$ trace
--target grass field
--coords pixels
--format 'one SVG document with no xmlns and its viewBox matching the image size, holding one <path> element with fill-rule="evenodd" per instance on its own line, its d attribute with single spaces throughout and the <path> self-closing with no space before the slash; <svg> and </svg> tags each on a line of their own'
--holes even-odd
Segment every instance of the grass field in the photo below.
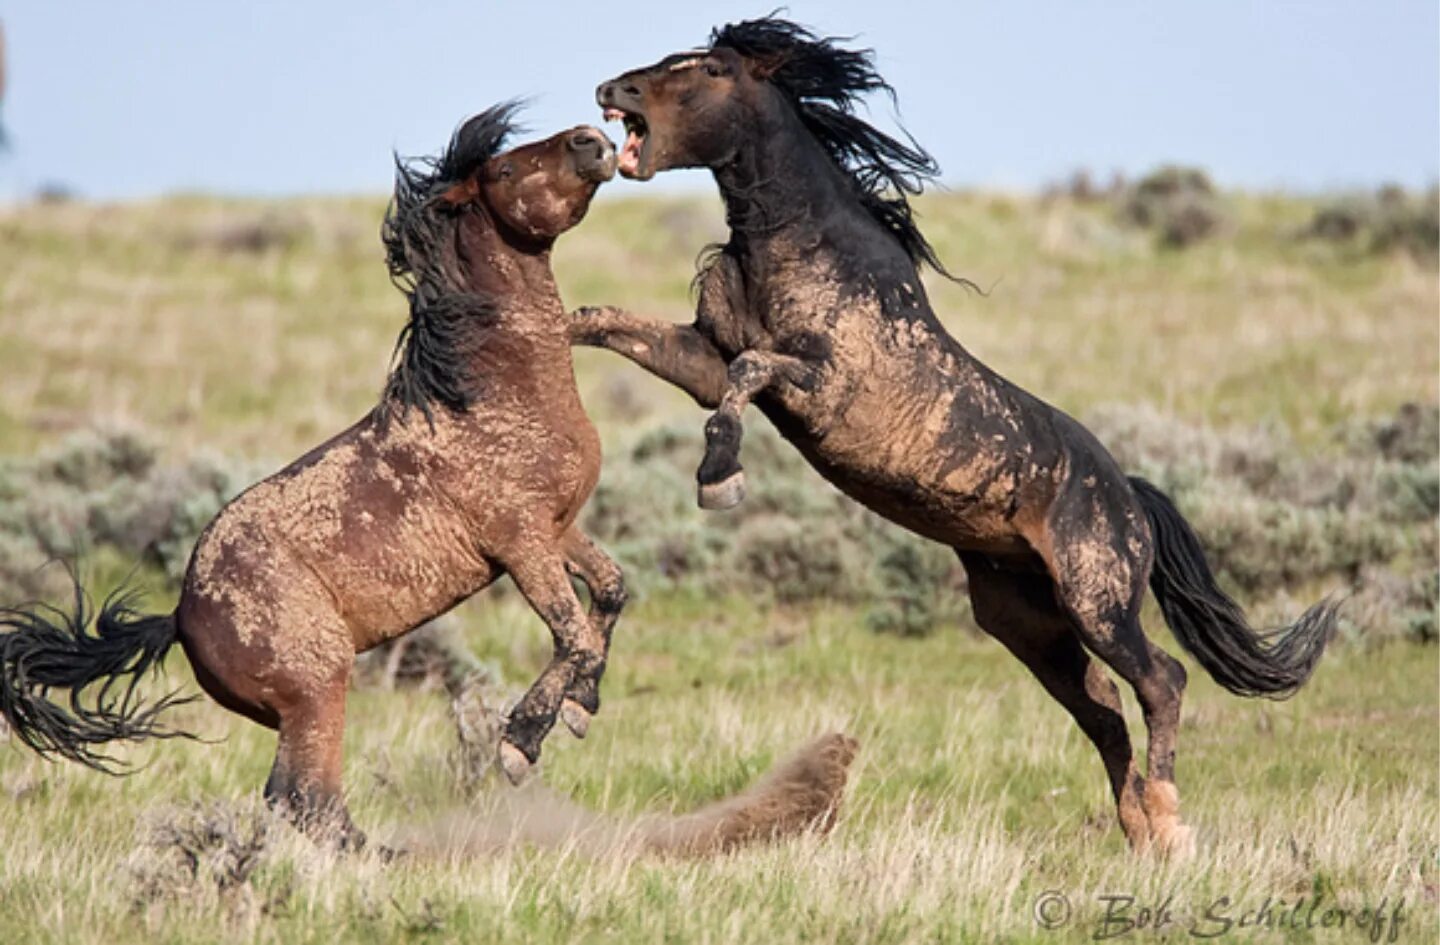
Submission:
<svg viewBox="0 0 1440 945">
<path fill-rule="evenodd" d="M 211 818 L 240 838 L 263 821 L 255 802 L 273 752 L 273 735 L 203 702 L 177 710 L 174 722 L 217 741 L 152 743 L 127 754 L 146 767 L 119 782 L 0 745 L 0 942 L 419 942 L 943 942 L 1218 937 L 1223 941 L 1435 941 L 1440 904 L 1440 651 L 1393 626 L 1389 612 L 1352 626 L 1305 691 L 1286 703 L 1231 698 L 1193 666 L 1178 759 L 1183 809 L 1200 842 L 1196 859 L 1179 865 L 1134 858 L 1123 846 L 1095 751 L 1017 663 L 973 629 L 961 608 L 922 638 L 873 632 L 860 605 L 710 589 L 642 592 L 618 629 L 603 709 L 585 743 L 557 732 L 547 744 L 543 778 L 559 792 L 615 817 L 694 806 L 735 791 L 809 736 L 840 727 L 863 743 L 843 816 L 833 834 L 692 863 L 516 846 L 477 858 L 335 859 L 277 828 L 240 864 L 233 843 L 180 828 Z M 1342 429 L 1438 399 L 1440 289 L 1430 261 L 1298 239 L 1317 202 L 1284 196 L 1226 195 L 1231 223 L 1220 237 L 1179 252 L 1158 250 L 1148 234 L 1121 226 L 1108 204 L 960 192 L 922 201 L 925 227 L 948 263 L 990 291 L 985 298 L 930 279 L 935 305 L 966 347 L 1021 384 L 1083 418 L 1114 404 L 1140 405 L 1178 427 L 1281 430 L 1311 463 L 1325 464 Z M 403 309 L 379 262 L 380 199 L 237 202 L 195 197 L 124 206 L 36 205 L 0 209 L 0 455 L 20 462 L 87 428 L 144 430 L 174 462 L 209 452 L 234 465 L 277 466 L 354 419 L 374 402 Z M 346 783 L 356 820 L 377 836 L 466 809 L 447 700 L 438 691 L 362 688 L 351 693 Z M 694 253 L 722 230 L 711 200 L 604 201 L 557 249 L 556 267 L 569 305 L 606 302 L 683 320 Z M 586 402 L 608 446 L 610 480 L 637 438 L 665 423 L 700 424 L 704 416 L 674 392 L 606 353 L 582 352 L 577 366 Z M 512 594 L 490 594 L 458 611 L 466 642 L 513 685 L 530 679 L 549 651 L 545 630 Z M 1265 616 L 1287 614 L 1358 577 L 1338 570 L 1251 592 L 1244 601 Z M 1405 527 L 1419 537 L 1375 563 L 1422 575 L 1434 570 L 1434 520 Z M 102 590 L 129 567 L 103 548 L 92 561 Z M 158 610 L 174 592 L 159 570 L 142 569 Z M 179 656 L 169 662 L 170 681 L 194 687 Z M 1146 610 L 1151 634 L 1176 651 L 1157 614 Z M 174 841 L 178 831 L 197 854 L 192 866 Z"/>
</svg>

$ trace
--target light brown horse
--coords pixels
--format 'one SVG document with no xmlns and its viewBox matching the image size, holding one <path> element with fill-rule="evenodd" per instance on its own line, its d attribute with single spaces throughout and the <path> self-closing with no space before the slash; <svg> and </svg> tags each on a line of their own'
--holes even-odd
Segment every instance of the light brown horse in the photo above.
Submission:
<svg viewBox="0 0 1440 945">
<path fill-rule="evenodd" d="M 277 755 L 264 794 L 302 825 L 356 847 L 362 844 L 341 795 L 341 747 L 347 689 L 355 654 L 407 632 L 507 574 L 554 634 L 554 656 L 510 715 L 500 751 L 505 771 L 517 780 L 535 759 L 558 714 L 581 736 L 595 711 L 610 633 L 626 597 L 620 569 L 573 523 L 599 477 L 601 447 L 575 387 L 565 313 L 549 265 L 554 240 L 582 219 L 598 186 L 615 172 L 615 149 L 602 133 L 584 126 L 502 153 L 515 105 L 499 105 L 464 123 L 440 158 L 398 166 L 396 192 L 383 231 L 391 272 L 410 298 L 410 315 L 381 404 L 362 420 L 234 499 L 206 528 L 194 550 L 175 612 L 144 617 L 132 608 L 132 594 L 111 595 L 99 612 L 94 635 L 87 634 L 88 608 L 78 585 L 72 613 L 35 606 L 0 612 L 0 709 L 18 737 L 37 750 L 109 769 L 99 743 L 174 733 L 157 728 L 156 716 L 173 698 L 142 706 L 133 696 L 137 679 L 180 641 L 202 686 L 219 704 L 278 731 Z M 96 705 L 82 703 L 78 692 L 92 682 L 103 682 Z M 68 711 L 45 697 L 52 687 L 72 691 Z M 588 612 L 570 581 L 574 574 L 590 589 Z"/>
</svg>

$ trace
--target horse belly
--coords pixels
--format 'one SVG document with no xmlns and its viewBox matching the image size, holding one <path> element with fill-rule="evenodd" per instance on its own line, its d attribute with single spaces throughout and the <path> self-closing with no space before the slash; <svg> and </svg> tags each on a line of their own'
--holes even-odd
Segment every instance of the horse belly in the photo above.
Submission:
<svg viewBox="0 0 1440 945">
<path fill-rule="evenodd" d="M 826 404 L 821 410 L 831 416 L 815 437 L 802 434 L 819 426 L 813 418 L 799 423 L 780 423 L 781 430 L 802 435 L 790 437 L 820 473 L 844 492 L 893 522 L 934 540 L 978 550 L 1021 551 L 1025 545 L 1012 522 L 1018 496 L 1033 465 L 1027 460 L 1031 449 L 1017 427 L 979 411 L 957 410 L 956 400 L 964 394 L 959 385 L 936 383 L 933 375 L 919 379 L 906 365 L 887 371 L 884 364 L 875 364 L 849 387 L 842 405 Z M 974 414 L 972 424 L 957 423 L 957 415 Z M 803 393 L 786 406 L 803 406 Z"/>
<path fill-rule="evenodd" d="M 355 652 L 361 652 L 402 634 L 443 613 L 493 582 L 498 569 L 480 554 L 471 535 L 448 516 L 431 516 L 420 510 L 394 520 L 373 532 L 360 527 L 347 539 L 336 557 L 323 566 L 325 577 L 341 604 L 342 614 L 351 633 Z"/>
</svg>

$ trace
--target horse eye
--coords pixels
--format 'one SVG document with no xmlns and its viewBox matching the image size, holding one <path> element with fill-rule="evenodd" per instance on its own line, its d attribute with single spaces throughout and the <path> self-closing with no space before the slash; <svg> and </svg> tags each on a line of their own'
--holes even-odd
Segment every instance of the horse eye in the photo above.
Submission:
<svg viewBox="0 0 1440 945">
<path fill-rule="evenodd" d="M 704 70 L 707 75 L 713 78 L 717 78 L 723 76 L 725 72 L 724 68 L 717 64 L 708 62 L 704 64 Z"/>
<path fill-rule="evenodd" d="M 500 179 L 505 180 L 510 178 L 513 173 L 513 165 L 507 162 L 500 167 L 499 172 Z"/>
</svg>

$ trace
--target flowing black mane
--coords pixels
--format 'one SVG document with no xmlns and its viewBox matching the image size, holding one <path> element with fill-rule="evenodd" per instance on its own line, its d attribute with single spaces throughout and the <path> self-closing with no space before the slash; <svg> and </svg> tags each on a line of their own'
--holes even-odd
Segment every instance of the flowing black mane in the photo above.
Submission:
<svg viewBox="0 0 1440 945">
<path fill-rule="evenodd" d="M 872 49 L 850 50 L 836 45 L 844 39 L 820 37 L 801 25 L 771 17 L 724 25 L 711 33 L 710 48 L 726 48 L 764 65 L 769 81 L 790 99 L 804 125 L 853 182 L 858 199 L 873 218 L 899 241 L 915 265 L 927 265 L 951 280 L 968 282 L 949 273 L 919 229 L 908 196 L 918 194 L 940 174 L 937 162 L 906 132 L 904 143 L 880 131 L 854 113 L 867 94 L 880 90 L 895 101 L 895 90 L 874 70 Z"/>
<path fill-rule="evenodd" d="M 436 199 L 474 173 L 478 168 L 501 151 L 510 135 L 518 130 L 513 120 L 521 103 L 509 102 L 496 105 L 461 124 L 439 157 L 396 158 L 395 192 L 380 230 L 391 280 L 407 296 L 411 316 L 397 339 L 394 362 L 379 409 L 417 407 L 430 419 L 432 402 L 457 412 L 466 410 L 474 400 L 476 379 L 469 365 L 476 342 L 475 327 L 495 318 L 494 302 L 467 289 L 454 252 L 453 232 L 467 213 L 478 212 L 471 208 L 456 209 Z"/>
</svg>

